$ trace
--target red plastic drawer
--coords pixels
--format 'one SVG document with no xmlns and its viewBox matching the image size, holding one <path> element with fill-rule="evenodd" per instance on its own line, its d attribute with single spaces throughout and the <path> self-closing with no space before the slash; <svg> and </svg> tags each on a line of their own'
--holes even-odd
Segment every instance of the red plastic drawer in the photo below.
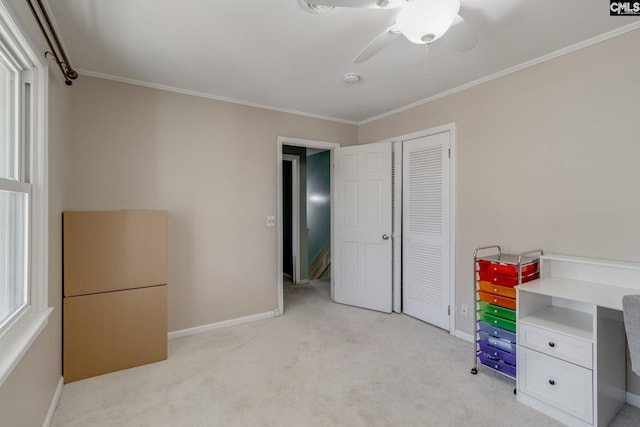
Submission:
<svg viewBox="0 0 640 427">
<path fill-rule="evenodd" d="M 478 294 L 480 300 L 488 303 L 507 308 L 514 310 L 516 309 L 516 300 L 511 298 L 502 297 L 497 295 L 491 294 L 485 292 L 479 291 Z"/>
<path fill-rule="evenodd" d="M 511 287 L 507 287 L 493 284 L 489 282 L 482 281 L 478 281 L 479 290 L 489 293 L 498 295 L 509 298 L 516 298 L 516 290 Z"/>
<path fill-rule="evenodd" d="M 504 264 L 495 262 L 480 260 L 479 259 L 478 263 L 480 271 L 509 276 L 513 276 L 517 277 L 518 273 L 517 265 L 509 264 Z M 532 274 L 538 271 L 538 262 L 533 263 L 521 266 L 523 276 Z"/>
<path fill-rule="evenodd" d="M 486 272 L 481 270 L 478 273 L 481 281 L 485 281 L 491 283 L 509 287 L 513 287 L 518 284 L 518 280 L 517 276 L 515 277 L 502 275 Z M 522 276 L 522 284 L 535 279 L 538 279 L 540 275 L 539 272 L 537 272 L 526 276 Z"/>
</svg>

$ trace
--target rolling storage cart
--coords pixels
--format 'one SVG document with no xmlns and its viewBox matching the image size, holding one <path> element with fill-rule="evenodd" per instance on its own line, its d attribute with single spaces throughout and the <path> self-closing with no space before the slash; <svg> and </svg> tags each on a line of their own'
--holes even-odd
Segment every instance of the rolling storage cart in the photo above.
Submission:
<svg viewBox="0 0 640 427">
<path fill-rule="evenodd" d="M 478 360 L 483 365 L 513 379 L 516 378 L 516 295 L 515 286 L 535 279 L 540 278 L 539 263 L 539 257 L 544 252 L 539 249 L 516 254 L 504 254 L 498 245 L 479 247 L 474 250 L 474 273 L 475 333 L 476 345 L 474 353 L 474 366 L 471 370 L 472 375 L 478 373 Z"/>
</svg>

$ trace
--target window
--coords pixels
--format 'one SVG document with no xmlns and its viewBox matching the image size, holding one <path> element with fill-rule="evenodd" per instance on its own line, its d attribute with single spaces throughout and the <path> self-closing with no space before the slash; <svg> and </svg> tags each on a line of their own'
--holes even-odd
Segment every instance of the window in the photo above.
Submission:
<svg viewBox="0 0 640 427">
<path fill-rule="evenodd" d="M 21 71 L 7 54 L 0 51 L 0 119 L 0 145 L 1 149 L 0 162 L 0 331 L 28 305 L 28 253 L 29 249 L 28 238 L 28 206 L 31 189 L 28 178 L 25 174 L 26 158 L 21 154 L 27 151 L 23 147 L 28 142 L 19 131 L 26 115 L 22 112 L 21 79 Z"/>
<path fill-rule="evenodd" d="M 20 33 L 9 13 L 0 2 L 0 385 L 3 382 L 46 324 L 51 309 L 47 307 L 47 208 L 45 115 L 46 101 L 46 66 Z"/>
</svg>

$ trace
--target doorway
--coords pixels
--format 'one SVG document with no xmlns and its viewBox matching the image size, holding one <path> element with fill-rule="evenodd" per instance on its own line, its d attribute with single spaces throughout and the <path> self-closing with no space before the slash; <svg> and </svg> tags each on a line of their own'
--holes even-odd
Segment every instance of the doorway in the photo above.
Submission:
<svg viewBox="0 0 640 427">
<path fill-rule="evenodd" d="M 299 229 L 299 204 L 298 200 L 299 196 L 299 166 L 300 160 L 298 155 L 283 154 L 282 170 L 283 216 L 283 263 L 282 267 L 284 276 L 294 284 L 300 283 L 300 260 L 298 254 L 299 248 L 299 241 L 298 237 Z"/>
<path fill-rule="evenodd" d="M 353 269 L 361 264 L 375 267 L 384 263 L 367 262 L 356 253 L 365 254 L 367 248 L 373 256 L 378 246 L 367 243 L 366 248 L 358 250 L 355 245 L 364 239 L 364 235 L 341 243 L 340 255 L 336 246 L 338 238 L 337 230 L 342 223 L 353 225 L 355 221 L 369 223 L 382 223 L 374 213 L 380 210 L 368 208 L 366 201 L 373 197 L 391 198 L 395 201 L 393 209 L 380 209 L 393 211 L 393 231 L 384 229 L 376 230 L 376 243 L 380 240 L 393 243 L 393 253 L 397 255 L 384 265 L 393 264 L 394 270 L 390 276 L 387 290 L 395 311 L 400 311 L 441 327 L 455 335 L 455 147 L 456 135 L 454 123 L 370 144 L 340 148 L 338 144 L 279 137 L 277 146 L 278 164 L 278 307 L 276 315 L 282 314 L 284 309 L 283 295 L 282 174 L 283 146 L 306 147 L 330 150 L 331 201 L 335 211 L 331 218 L 331 237 L 332 247 L 331 262 L 336 274 L 331 275 L 331 300 L 337 301 L 338 285 L 343 286 L 364 283 L 382 283 L 381 281 L 367 280 L 367 272 L 375 271 L 375 268 Z M 434 247 L 432 235 L 413 235 L 417 229 L 403 229 L 402 225 L 410 225 L 406 213 L 413 212 L 419 229 L 434 220 L 434 206 L 410 204 L 402 209 L 403 201 L 409 197 L 409 182 L 416 182 L 416 201 L 440 199 L 437 217 L 443 225 L 438 245 L 443 263 L 433 262 L 434 258 L 428 254 Z M 381 180 L 379 186 L 364 175 L 362 184 L 356 183 L 360 178 L 351 174 L 377 171 L 379 164 L 389 164 L 389 176 L 396 176 L 390 191 L 378 191 L 382 186 L 387 187 Z M 436 303 L 420 298 L 425 289 L 411 285 L 411 272 L 423 273 L 422 268 L 430 262 L 432 269 L 426 274 L 414 274 L 419 285 L 428 282 L 442 285 L 430 287 L 429 292 L 436 288 L 442 297 Z M 447 185 L 440 190 L 425 182 L 421 174 L 433 166 L 428 179 L 440 177 Z M 365 152 L 386 144 L 393 147 L 390 157 L 381 153 Z M 364 297 L 344 302 L 353 306 L 369 308 Z M 411 173 L 410 162 L 422 159 L 419 173 Z M 344 207 L 352 204 L 362 214 L 354 215 L 345 214 Z M 365 191 L 360 198 L 350 197 L 359 184 Z M 434 312 L 434 307 L 441 320 L 435 321 L 422 313 Z M 428 147 L 432 139 L 446 136 L 445 140 L 435 143 L 436 147 Z M 407 171 L 411 176 L 403 177 L 403 160 L 407 163 Z M 431 151 L 439 153 L 437 162 L 433 162 Z M 410 314 L 412 302 L 422 303 L 415 306 L 416 310 Z M 408 157 L 403 159 L 405 143 Z M 391 311 L 385 301 L 384 311 Z M 425 234 L 433 234 L 433 230 L 427 229 Z M 415 144 L 418 151 L 411 155 Z M 428 212 L 427 218 L 423 218 L 422 212 Z M 408 259 L 411 254 L 415 255 L 410 263 Z M 342 195 L 337 202 L 338 192 Z M 338 282 L 338 275 L 344 279 Z"/>
<path fill-rule="evenodd" d="M 330 226 L 331 222 L 330 183 L 331 162 L 329 150 L 283 145 L 282 183 L 283 249 L 283 272 L 286 280 L 290 280 L 292 284 L 303 284 L 313 280 L 330 278 L 331 266 L 330 258 L 331 252 Z"/>
<path fill-rule="evenodd" d="M 327 142 L 284 137 L 277 138 L 277 197 L 278 269 L 278 304 L 277 315 L 284 314 L 284 282 L 286 275 L 290 275 L 293 283 L 306 283 L 309 279 L 309 273 L 330 276 L 331 253 L 331 244 L 317 238 L 329 232 L 330 240 L 333 234 L 330 213 L 332 172 L 330 166 L 328 171 L 320 173 L 321 177 L 311 177 L 316 183 L 328 179 L 322 186 L 313 185 L 307 196 L 307 164 L 312 165 L 321 161 L 332 163 L 333 149 L 339 147 L 339 144 Z M 319 217 L 325 217 L 323 210 L 328 214 L 327 221 L 319 221 Z M 331 282 L 331 297 L 333 300 L 333 282 Z"/>
</svg>

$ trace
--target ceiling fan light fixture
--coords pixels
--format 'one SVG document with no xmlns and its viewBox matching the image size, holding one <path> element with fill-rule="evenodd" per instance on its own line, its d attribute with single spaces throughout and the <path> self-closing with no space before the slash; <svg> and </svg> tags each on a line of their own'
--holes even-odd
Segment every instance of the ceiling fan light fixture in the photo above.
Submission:
<svg viewBox="0 0 640 427">
<path fill-rule="evenodd" d="M 299 5 L 306 11 L 317 14 L 325 14 L 331 12 L 336 8 L 333 6 L 329 6 L 320 4 L 310 3 L 304 0 L 298 0 Z"/>
<path fill-rule="evenodd" d="M 396 26 L 409 41 L 418 44 L 423 44 L 432 42 L 443 36 L 450 27 L 458 13 L 460 6 L 460 0 L 415 0 L 411 2 L 398 13 L 396 20 Z"/>
<path fill-rule="evenodd" d="M 376 4 L 379 8 L 386 9 L 393 9 L 403 7 L 408 4 L 408 0 L 376 0 Z"/>
</svg>

